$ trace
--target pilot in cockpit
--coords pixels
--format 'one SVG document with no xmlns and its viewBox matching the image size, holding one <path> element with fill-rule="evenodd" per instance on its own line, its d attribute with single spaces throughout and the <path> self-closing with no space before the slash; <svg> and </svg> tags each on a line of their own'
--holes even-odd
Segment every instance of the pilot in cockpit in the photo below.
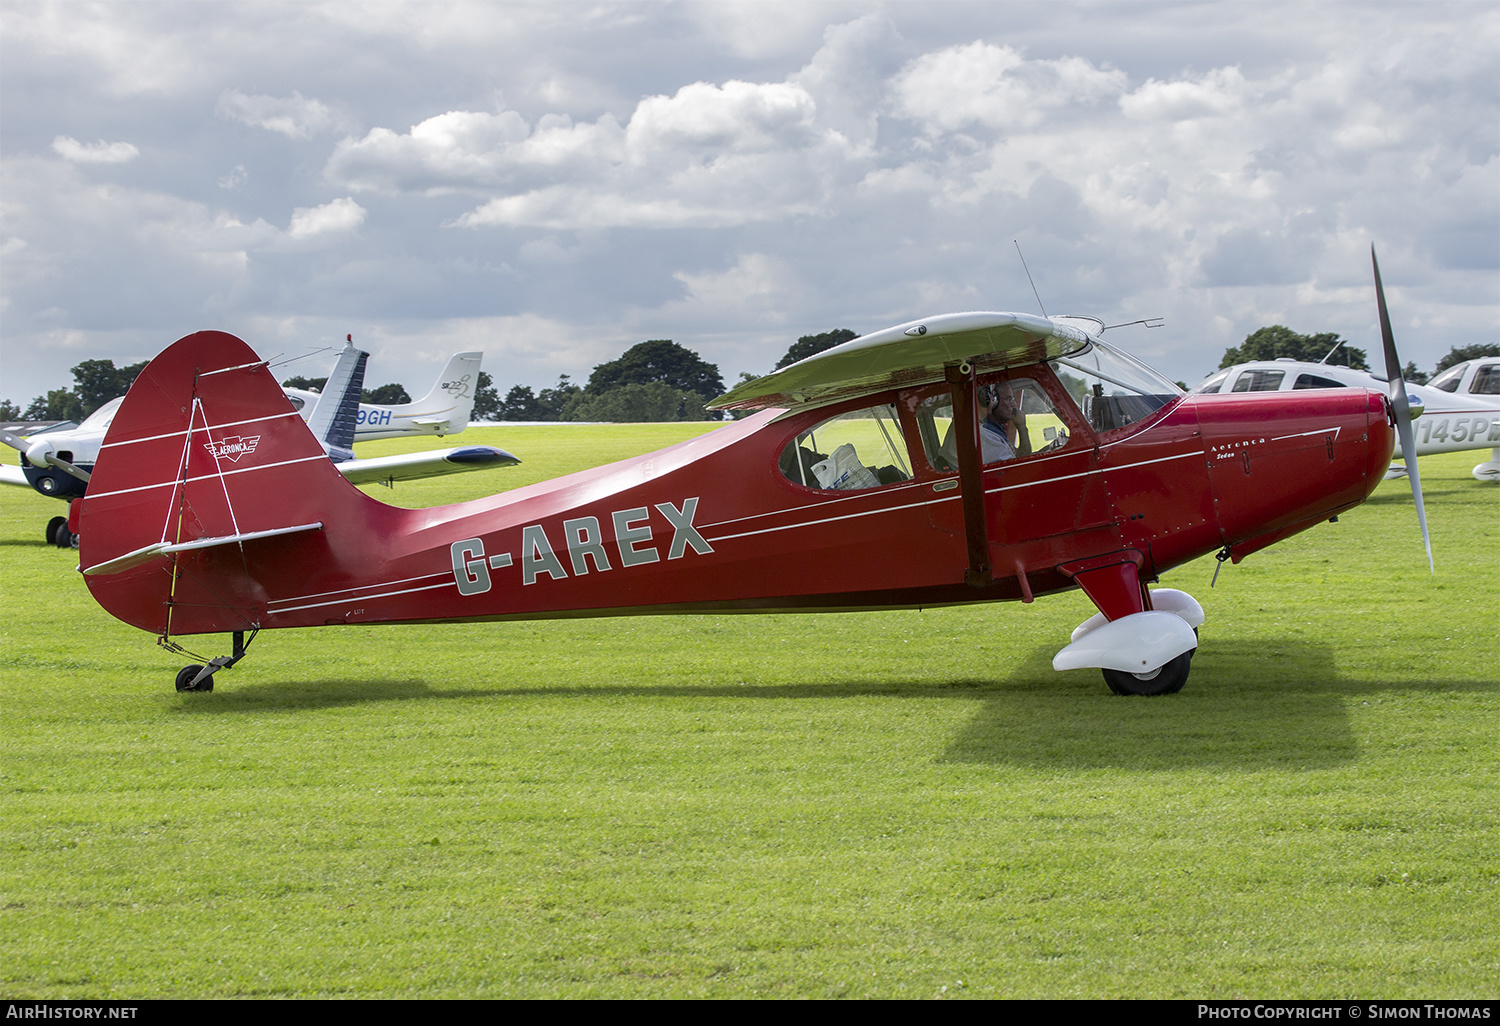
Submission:
<svg viewBox="0 0 1500 1026">
<path fill-rule="evenodd" d="M 986 414 L 980 426 L 982 462 L 988 464 L 1031 454 L 1029 437 L 1025 427 L 1025 414 L 1022 408 L 1022 396 L 1017 395 L 1010 382 L 1002 381 L 979 388 L 979 397 Z"/>
</svg>

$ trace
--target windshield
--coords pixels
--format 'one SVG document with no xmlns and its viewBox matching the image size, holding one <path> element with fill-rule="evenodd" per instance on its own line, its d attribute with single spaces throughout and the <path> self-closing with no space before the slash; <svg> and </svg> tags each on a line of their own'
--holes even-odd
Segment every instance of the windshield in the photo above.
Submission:
<svg viewBox="0 0 1500 1026">
<path fill-rule="evenodd" d="M 1049 361 L 1057 376 L 1094 430 L 1101 433 L 1124 427 L 1144 419 L 1183 394 L 1177 386 L 1147 366 L 1101 342 L 1093 342 L 1083 351 Z"/>
<path fill-rule="evenodd" d="M 1447 392 L 1456 392 L 1467 366 L 1465 362 L 1451 368 L 1434 379 L 1429 386 Z"/>
<path fill-rule="evenodd" d="M 80 429 L 87 429 L 101 432 L 107 430 L 125 397 L 119 397 L 106 402 L 86 418 L 80 425 Z"/>
</svg>

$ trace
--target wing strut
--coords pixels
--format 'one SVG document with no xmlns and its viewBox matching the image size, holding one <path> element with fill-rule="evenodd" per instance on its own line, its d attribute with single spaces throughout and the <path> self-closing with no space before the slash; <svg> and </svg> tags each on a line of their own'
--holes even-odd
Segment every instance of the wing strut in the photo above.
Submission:
<svg viewBox="0 0 1500 1026">
<path fill-rule="evenodd" d="M 953 423 L 959 466 L 961 493 L 969 565 L 965 571 L 965 583 L 976 588 L 988 586 L 993 582 L 989 553 L 989 542 L 984 505 L 983 477 L 978 435 L 976 380 L 972 362 L 945 366 L 945 377 L 950 386 L 954 415 Z"/>
</svg>

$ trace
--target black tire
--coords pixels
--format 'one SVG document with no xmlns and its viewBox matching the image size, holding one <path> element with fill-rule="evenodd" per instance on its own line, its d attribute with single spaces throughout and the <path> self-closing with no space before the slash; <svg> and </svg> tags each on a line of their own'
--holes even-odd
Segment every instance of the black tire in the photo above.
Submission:
<svg viewBox="0 0 1500 1026">
<path fill-rule="evenodd" d="M 57 531 L 59 527 L 65 527 L 67 522 L 67 518 L 60 516 L 55 516 L 49 520 L 46 530 L 46 538 L 47 544 L 52 545 L 56 544 Z"/>
<path fill-rule="evenodd" d="M 1150 675 L 1142 675 L 1108 669 L 1101 670 L 1106 683 L 1115 694 L 1151 696 L 1178 693 L 1187 682 L 1193 649 L 1174 658 Z"/>
<path fill-rule="evenodd" d="M 55 545 L 60 548 L 67 549 L 78 549 L 78 536 L 71 532 L 64 521 L 55 531 L 53 539 Z"/>
<path fill-rule="evenodd" d="M 213 674 L 208 675 L 195 686 L 191 682 L 204 667 L 199 664 L 192 664 L 183 667 L 176 675 L 175 685 L 177 692 L 211 692 L 213 688 Z"/>
</svg>

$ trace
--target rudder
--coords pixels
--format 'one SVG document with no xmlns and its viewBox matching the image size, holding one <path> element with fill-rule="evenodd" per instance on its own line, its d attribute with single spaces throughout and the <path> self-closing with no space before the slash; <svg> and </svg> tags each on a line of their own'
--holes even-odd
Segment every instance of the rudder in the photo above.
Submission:
<svg viewBox="0 0 1500 1026">
<path fill-rule="evenodd" d="M 335 517 L 357 517 L 357 507 L 372 501 L 346 482 L 291 405 L 266 364 L 241 340 L 224 332 L 204 331 L 181 338 L 152 360 L 128 392 L 107 433 L 79 514 L 80 565 L 93 596 L 112 614 L 130 624 L 163 635 L 253 629 L 260 626 L 265 606 L 264 577 L 283 567 L 327 560 L 328 537 L 315 526 Z"/>
</svg>

